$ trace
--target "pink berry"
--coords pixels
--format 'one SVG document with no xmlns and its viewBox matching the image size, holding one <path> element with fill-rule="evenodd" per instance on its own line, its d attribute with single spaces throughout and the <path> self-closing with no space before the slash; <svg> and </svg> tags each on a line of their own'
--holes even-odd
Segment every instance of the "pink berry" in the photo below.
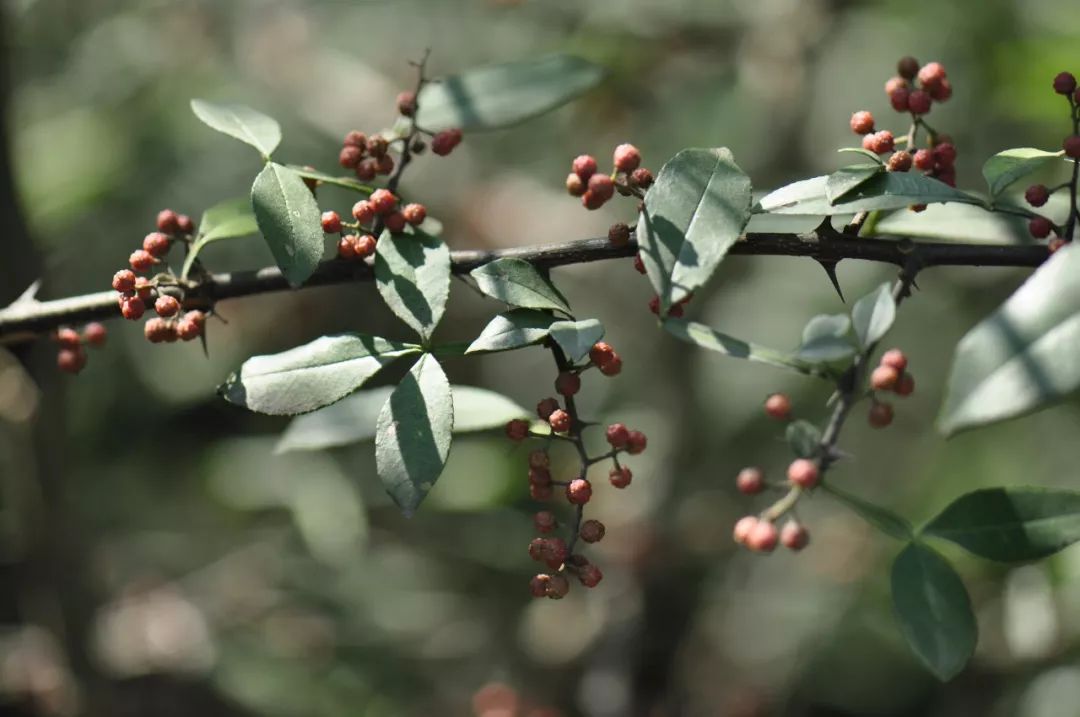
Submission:
<svg viewBox="0 0 1080 717">
<path fill-rule="evenodd" d="M 609 482 L 616 488 L 623 489 L 630 485 L 632 481 L 632 471 L 627 467 L 623 466 L 618 468 L 613 468 L 609 473 Z"/>
<path fill-rule="evenodd" d="M 605 535 L 606 529 L 603 523 L 597 520 L 590 519 L 583 522 L 579 533 L 583 541 L 589 543 L 599 542 Z"/>
<path fill-rule="evenodd" d="M 440 156 L 446 156 L 459 144 L 462 138 L 461 130 L 457 129 L 449 129 L 438 132 L 432 139 L 431 146 L 433 153 Z"/>
<path fill-rule="evenodd" d="M 575 158 L 572 163 L 572 172 L 584 182 L 587 182 L 596 173 L 598 166 L 596 159 L 589 154 L 584 154 Z"/>
<path fill-rule="evenodd" d="M 767 415 L 772 418 L 779 420 L 787 420 L 791 414 L 791 403 L 789 398 L 783 393 L 774 393 L 767 397 L 764 404 L 764 408 Z"/>
<path fill-rule="evenodd" d="M 934 165 L 934 160 L 932 151 L 928 149 L 918 149 L 913 156 L 913 165 L 918 169 L 922 171 L 929 171 L 933 169 Z"/>
<path fill-rule="evenodd" d="M 917 115 L 923 115 L 930 112 L 932 104 L 931 96 L 925 91 L 921 90 L 916 90 L 908 95 L 908 108 L 911 113 Z"/>
<path fill-rule="evenodd" d="M 570 196 L 579 197 L 585 194 L 587 187 L 586 183 L 577 173 L 570 173 L 566 180 L 566 187 L 567 191 Z"/>
<path fill-rule="evenodd" d="M 910 91 L 906 88 L 898 88 L 889 93 L 890 104 L 895 111 L 900 112 L 905 112 L 909 111 L 909 105 Z"/>
<path fill-rule="evenodd" d="M 624 423 L 615 423 L 608 426 L 605 432 L 605 437 L 608 443 L 615 449 L 621 449 L 626 447 L 629 441 L 629 437 L 630 433 Z"/>
<path fill-rule="evenodd" d="M 631 173 L 629 180 L 632 185 L 644 189 L 646 189 L 652 185 L 654 181 L 654 177 L 649 169 L 642 167 L 640 167 Z"/>
<path fill-rule="evenodd" d="M 335 211 L 326 211 L 321 216 L 321 227 L 323 232 L 331 234 L 338 233 L 342 230 L 342 224 L 340 216 Z"/>
<path fill-rule="evenodd" d="M 137 320 L 142 317 L 145 311 L 145 304 L 143 300 L 137 296 L 131 297 L 123 297 L 121 304 L 121 313 L 124 318 L 130 320 Z"/>
<path fill-rule="evenodd" d="M 1077 89 L 1077 80 L 1071 73 L 1063 71 L 1054 77 L 1053 84 L 1053 88 L 1056 93 L 1064 95 L 1068 95 Z"/>
<path fill-rule="evenodd" d="M 340 238 L 337 245 L 337 254 L 339 258 L 346 261 L 350 261 L 356 259 L 355 245 L 356 235 L 347 235 Z"/>
<path fill-rule="evenodd" d="M 621 357 L 616 353 L 611 356 L 610 360 L 598 366 L 602 374 L 609 377 L 619 374 L 621 371 L 623 363 Z"/>
<path fill-rule="evenodd" d="M 134 272 L 128 269 L 124 269 L 115 273 L 112 280 L 112 287 L 118 292 L 126 293 L 134 290 L 135 286 L 136 276 Z"/>
<path fill-rule="evenodd" d="M 904 373 L 900 378 L 894 390 L 897 395 L 904 397 L 911 395 L 914 391 L 915 387 L 915 382 L 913 377 L 909 373 Z"/>
<path fill-rule="evenodd" d="M 616 355 L 612 346 L 606 342 L 600 341 L 593 345 L 589 352 L 590 361 L 597 366 L 601 366 L 607 363 Z"/>
<path fill-rule="evenodd" d="M 397 199 L 393 193 L 386 189 L 381 188 L 374 191 L 368 200 L 377 215 L 387 215 L 394 211 L 397 206 Z"/>
<path fill-rule="evenodd" d="M 893 153 L 889 158 L 887 162 L 888 171 L 901 172 L 905 172 L 909 171 L 912 165 L 913 161 L 912 155 L 908 151 L 901 150 Z"/>
<path fill-rule="evenodd" d="M 602 571 L 594 564 L 588 564 L 579 571 L 578 577 L 583 586 L 590 588 L 596 587 L 602 579 Z"/>
<path fill-rule="evenodd" d="M 170 317 L 175 315 L 180 309 L 180 302 L 174 297 L 166 295 L 161 295 L 156 301 L 154 305 L 155 312 L 160 316 L 165 317 Z"/>
<path fill-rule="evenodd" d="M 755 516 L 749 515 L 741 518 L 735 523 L 733 530 L 733 538 L 735 542 L 741 544 L 745 543 L 749 535 L 760 520 Z"/>
<path fill-rule="evenodd" d="M 938 84 L 946 78 L 946 72 L 944 66 L 938 62 L 930 62 L 923 66 L 917 74 L 918 80 L 923 87 L 927 88 Z"/>
<path fill-rule="evenodd" d="M 551 577 L 546 574 L 539 574 L 531 578 L 529 586 L 531 594 L 535 597 L 546 597 Z"/>
<path fill-rule="evenodd" d="M 407 222 L 404 213 L 395 211 L 389 214 L 384 218 L 384 224 L 387 230 L 395 234 L 404 232 Z"/>
<path fill-rule="evenodd" d="M 73 349 L 78 348 L 81 344 L 81 339 L 78 332 L 71 328 L 66 327 L 57 330 L 55 338 L 62 348 Z"/>
<path fill-rule="evenodd" d="M 81 347 L 61 349 L 57 355 L 57 365 L 58 369 L 66 373 L 77 374 L 85 367 L 87 360 L 87 356 Z"/>
<path fill-rule="evenodd" d="M 880 365 L 872 372 L 870 380 L 871 386 L 874 390 L 887 391 L 895 388 L 900 378 L 900 372 L 892 366 L 886 365 Z"/>
<path fill-rule="evenodd" d="M 613 158 L 616 171 L 627 173 L 634 171 L 640 165 L 641 157 L 639 150 L 633 144 L 621 144 L 614 151 Z"/>
<path fill-rule="evenodd" d="M 549 511 L 540 511 L 535 514 L 533 520 L 535 529 L 542 533 L 549 533 L 555 529 L 557 522 L 554 514 Z"/>
<path fill-rule="evenodd" d="M 144 325 L 144 334 L 146 339 L 152 343 L 160 343 L 168 340 L 169 335 L 174 331 L 170 323 L 164 319 L 155 317 L 147 321 Z"/>
<path fill-rule="evenodd" d="M 83 330 L 83 335 L 88 344 L 100 347 L 106 343 L 107 335 L 107 328 L 102 324 L 97 322 L 93 322 L 86 325 Z"/>
<path fill-rule="evenodd" d="M 132 253 L 129 258 L 129 263 L 134 271 L 140 272 L 144 272 L 148 270 L 154 265 L 155 261 L 154 257 L 147 251 L 140 249 Z"/>
<path fill-rule="evenodd" d="M 561 409 L 557 409 L 547 418 L 553 432 L 558 433 L 564 433 L 570 431 L 572 420 L 569 413 Z"/>
<path fill-rule="evenodd" d="M 910 89 L 909 79 L 902 76 L 895 76 L 888 79 L 884 87 L 886 95 L 890 95 L 899 90 L 904 90 L 906 91 Z"/>
<path fill-rule="evenodd" d="M 416 113 L 417 107 L 417 99 L 414 91 L 404 91 L 398 94 L 396 103 L 398 111 L 402 116 L 411 117 Z"/>
<path fill-rule="evenodd" d="M 154 257 L 160 257 L 168 253 L 170 246 L 170 242 L 169 238 L 166 234 L 159 232 L 152 232 L 144 238 L 142 246 L 144 251 Z"/>
<path fill-rule="evenodd" d="M 927 88 L 927 92 L 934 101 L 939 102 L 944 102 L 951 98 L 952 92 L 951 82 L 947 79 L 943 79 L 938 84 L 932 85 Z"/>
<path fill-rule="evenodd" d="M 871 407 L 868 416 L 868 421 L 871 426 L 875 428 L 883 428 L 891 424 L 893 420 L 894 414 L 893 408 L 890 404 L 882 402 L 876 402 Z"/>
<path fill-rule="evenodd" d="M 588 480 L 581 478 L 576 478 L 570 482 L 566 489 L 567 500 L 571 503 L 577 505 L 584 505 L 591 499 L 592 491 L 591 485 Z"/>
<path fill-rule="evenodd" d="M 580 376 L 574 373 L 568 372 L 559 373 L 554 385 L 557 393 L 564 396 L 572 396 L 580 392 L 581 382 Z"/>
<path fill-rule="evenodd" d="M 1050 193 L 1048 188 L 1044 185 L 1040 184 L 1029 186 L 1025 193 L 1025 198 L 1028 203 L 1033 206 L 1038 207 L 1042 206 L 1048 201 Z"/>
<path fill-rule="evenodd" d="M 789 521 L 784 526 L 780 533 L 780 543 L 785 547 L 793 551 L 800 551 L 808 545 L 809 541 L 809 533 L 802 525 L 794 521 Z"/>
<path fill-rule="evenodd" d="M 645 434 L 640 431 L 634 430 L 629 432 L 626 449 L 629 454 L 633 455 L 637 455 L 645 451 L 647 444 L 647 438 Z"/>
<path fill-rule="evenodd" d="M 850 120 L 850 127 L 855 134 L 862 135 L 868 134 L 874 130 L 874 119 L 872 114 L 868 111 L 857 111 L 852 116 Z"/>
<path fill-rule="evenodd" d="M 176 212 L 170 209 L 163 209 L 158 214 L 156 220 L 156 225 L 159 231 L 169 234 L 176 233 L 179 229 L 178 216 Z"/>
<path fill-rule="evenodd" d="M 376 215 L 376 210 L 372 203 L 367 200 L 360 200 L 353 205 L 351 212 L 355 220 L 361 224 L 366 224 L 372 221 Z"/>
<path fill-rule="evenodd" d="M 787 475 L 790 482 L 794 485 L 807 489 L 812 488 L 818 483 L 820 476 L 820 472 L 818 466 L 814 461 L 804 458 L 799 458 L 792 462 L 787 469 Z"/>
<path fill-rule="evenodd" d="M 1040 216 L 1035 216 L 1029 222 L 1029 231 L 1032 236 L 1036 238 L 1044 238 L 1048 236 L 1052 229 L 1052 224 L 1047 218 Z"/>
<path fill-rule="evenodd" d="M 343 168 L 350 169 L 355 169 L 364 157 L 364 152 L 360 147 L 352 145 L 344 145 L 339 153 L 339 163 Z"/>
<path fill-rule="evenodd" d="M 176 333 L 178 338 L 183 341 L 190 341 L 202 335 L 203 325 L 199 322 L 186 315 L 176 324 Z"/>
<path fill-rule="evenodd" d="M 614 192 L 614 183 L 610 176 L 602 174 L 594 174 L 588 181 L 588 191 L 598 198 L 600 202 L 605 202 L 613 196 Z"/>
<path fill-rule="evenodd" d="M 774 550 L 778 541 L 778 531 L 772 522 L 765 520 L 759 520 L 751 529 L 747 535 L 745 541 L 746 547 L 755 552 L 768 553 Z"/>
<path fill-rule="evenodd" d="M 418 226 L 423 223 L 426 218 L 426 207 L 418 203 L 409 203 L 402 210 L 405 219 L 411 226 Z"/>
<path fill-rule="evenodd" d="M 894 138 L 892 133 L 886 129 L 873 134 L 875 145 L 873 151 L 879 154 L 885 154 L 893 151 L 894 147 Z"/>
<path fill-rule="evenodd" d="M 368 233 L 355 238 L 353 244 L 353 248 L 356 258 L 362 259 L 375 253 L 377 244 L 376 238 Z"/>
<path fill-rule="evenodd" d="M 748 467 L 741 470 L 737 476 L 736 483 L 737 489 L 742 493 L 746 495 L 754 495 L 763 491 L 765 487 L 765 479 L 763 471 L 759 468 L 755 467 Z"/>
<path fill-rule="evenodd" d="M 882 355 L 879 364 L 885 366 L 891 366 L 897 371 L 902 373 L 906 370 L 908 363 L 908 359 L 902 350 L 895 348 L 887 351 Z"/>
</svg>

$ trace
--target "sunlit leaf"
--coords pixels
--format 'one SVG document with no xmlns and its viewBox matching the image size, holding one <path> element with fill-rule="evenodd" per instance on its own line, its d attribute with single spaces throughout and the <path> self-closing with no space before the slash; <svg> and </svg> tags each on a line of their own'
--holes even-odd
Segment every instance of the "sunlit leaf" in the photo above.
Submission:
<svg viewBox="0 0 1080 717">
<path fill-rule="evenodd" d="M 580 321 L 560 321 L 552 323 L 549 328 L 549 333 L 551 337 L 560 347 L 570 361 L 575 363 L 582 360 L 587 355 L 594 344 L 602 338 L 605 330 L 601 322 L 595 319 L 589 319 Z"/>
<path fill-rule="evenodd" d="M 530 263 L 520 259 L 506 257 L 482 265 L 471 271 L 470 275 L 484 294 L 515 307 L 537 309 L 550 309 L 570 314 L 570 308 L 565 299 L 555 286 Z"/>
<path fill-rule="evenodd" d="M 786 353 L 740 340 L 715 330 L 703 324 L 679 318 L 669 317 L 663 320 L 663 327 L 675 337 L 703 348 L 728 356 L 795 370 L 804 373 L 812 373 L 814 369 L 811 364 Z"/>
<path fill-rule="evenodd" d="M 930 204 L 946 202 L 957 202 L 971 204 L 981 204 L 982 200 L 953 188 L 937 180 L 918 173 L 908 172 L 885 172 L 877 174 L 834 203 L 829 202 L 827 189 L 829 177 L 816 177 L 791 184 L 775 191 L 760 200 L 755 210 L 774 213 L 819 215 L 850 214 L 862 211 L 896 209 L 916 204 Z"/>
<path fill-rule="evenodd" d="M 393 312 L 427 341 L 442 317 L 449 293 L 450 277 L 450 252 L 442 240 L 414 229 L 408 234 L 392 234 L 386 231 L 378 242 L 375 263 L 375 274 L 377 287 L 384 300 Z"/>
<path fill-rule="evenodd" d="M 190 104 L 193 112 L 203 123 L 218 131 L 241 141 L 257 149 L 267 160 L 281 141 L 281 132 L 279 124 L 271 117 L 243 105 L 214 103 L 200 99 L 192 99 Z"/>
<path fill-rule="evenodd" d="M 1064 151 L 1048 152 L 1033 148 L 1016 148 L 999 152 L 985 162 L 982 169 L 982 173 L 988 185 L 991 196 L 995 197 L 999 195 L 1012 183 L 1044 166 L 1048 163 L 1063 156 Z"/>
<path fill-rule="evenodd" d="M 258 226 L 284 276 L 293 287 L 301 285 L 315 270 L 324 252 L 324 236 L 321 228 L 319 207 L 300 176 L 286 167 L 269 161 L 256 178 L 252 188 L 251 200 Z"/>
<path fill-rule="evenodd" d="M 881 164 L 861 164 L 842 168 L 828 176 L 826 183 L 826 199 L 833 204 L 842 199 L 866 182 L 885 170 Z"/>
<path fill-rule="evenodd" d="M 892 294 L 892 282 L 885 282 L 872 292 L 858 300 L 852 308 L 852 324 L 860 343 L 864 347 L 868 347 L 879 341 L 891 327 L 895 319 L 896 313 L 896 304 Z"/>
<path fill-rule="evenodd" d="M 528 309 L 515 309 L 498 315 L 492 319 L 477 338 L 470 344 L 465 353 L 468 354 L 511 350 L 539 343 L 549 337 L 549 328 L 555 321 L 554 317 L 545 312 Z"/>
</svg>

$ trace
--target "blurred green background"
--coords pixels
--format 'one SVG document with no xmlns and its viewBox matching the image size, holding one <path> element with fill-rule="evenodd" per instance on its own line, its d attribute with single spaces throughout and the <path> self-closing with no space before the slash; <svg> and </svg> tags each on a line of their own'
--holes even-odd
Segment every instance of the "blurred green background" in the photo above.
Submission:
<svg viewBox="0 0 1080 717">
<path fill-rule="evenodd" d="M 590 511 L 608 525 L 608 537 L 591 551 L 606 573 L 601 587 L 555 602 L 528 597 L 530 514 L 524 452 L 494 434 L 458 438 L 446 473 L 416 516 L 404 520 L 378 485 L 371 446 L 275 456 L 273 444 L 288 421 L 244 413 L 215 398 L 214 387 L 245 358 L 346 329 L 407 338 L 371 285 L 319 289 L 226 302 L 212 328 L 209 360 L 193 345 L 150 346 L 137 323 L 113 322 L 110 343 L 77 379 L 55 375 L 53 346 L 0 355 L 0 715 L 520 716 L 995 715 L 1062 717 L 1080 714 L 1080 549 L 1035 565 L 1006 570 L 952 551 L 973 597 L 982 634 L 975 660 L 954 683 L 939 685 L 909 655 L 890 612 L 887 567 L 897 546 L 822 495 L 799 509 L 814 538 L 806 552 L 761 558 L 734 549 L 729 527 L 758 504 L 735 493 L 732 477 L 747 463 L 782 472 L 790 452 L 759 406 L 770 390 L 790 391 L 800 416 L 820 419 L 827 388 L 773 369 L 704 354 L 659 333 L 646 305 L 651 293 L 626 260 L 562 269 L 554 275 L 580 315 L 601 318 L 626 367 L 616 380 L 590 375 L 581 398 L 586 415 L 638 426 L 649 434 L 649 452 L 632 460 L 634 486 L 618 495 L 600 480 Z M 1068 119 L 1048 83 L 1060 69 L 1079 70 L 1080 17 L 1074 0 L 845 1 L 841 0 L 414 0 L 289 2 L 272 0 L 0 0 L 5 141 L 0 193 L 0 305 L 40 277 L 47 298 L 103 289 L 165 205 L 195 215 L 221 199 L 245 195 L 258 166 L 252 151 L 201 126 L 187 109 L 190 96 L 247 103 L 279 118 L 285 131 L 281 159 L 333 171 L 340 138 L 348 129 L 378 130 L 393 121 L 393 96 L 414 81 L 408 63 L 430 46 L 434 73 L 566 50 L 605 64 L 613 73 L 597 91 L 550 115 L 496 134 L 470 135 L 448 160 L 418 160 L 403 188 L 444 222 L 451 247 L 501 247 L 601 235 L 612 221 L 634 216 L 625 201 L 588 214 L 560 189 L 571 157 L 633 140 L 653 170 L 682 147 L 727 145 L 760 190 L 837 168 L 851 111 L 865 108 L 899 131 L 881 87 L 902 54 L 946 63 L 956 94 L 930 118 L 957 140 L 960 187 L 979 188 L 981 159 L 1008 146 L 1057 147 Z M 961 492 L 993 484 L 1073 485 L 1079 409 L 1075 403 L 944 442 L 932 428 L 954 342 L 1024 279 L 1023 270 L 933 269 L 919 278 L 921 292 L 905 305 L 889 341 L 906 349 L 919 386 L 886 432 L 852 420 L 840 443 L 853 456 L 832 474 L 837 484 L 922 520 Z M 804 259 L 732 257 L 691 306 L 691 315 L 740 337 L 787 349 L 812 314 L 844 310 L 819 267 Z M 446 361 L 452 382 L 497 389 L 528 407 L 550 393 L 550 358 L 539 350 Z M 456 283 L 440 338 L 469 340 L 498 308 Z M 268 265 L 270 253 L 253 238 L 211 246 L 205 257 L 215 270 Z M 838 272 L 849 298 L 891 277 L 890 268 L 848 262 Z M 352 200 L 327 189 L 319 201 L 344 213 Z"/>
</svg>

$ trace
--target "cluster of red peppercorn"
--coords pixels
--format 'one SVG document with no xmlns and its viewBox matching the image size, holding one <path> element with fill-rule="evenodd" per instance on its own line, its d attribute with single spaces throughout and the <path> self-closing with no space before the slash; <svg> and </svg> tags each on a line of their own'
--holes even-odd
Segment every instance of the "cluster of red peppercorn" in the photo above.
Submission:
<svg viewBox="0 0 1080 717">
<path fill-rule="evenodd" d="M 609 174 L 599 174 L 597 161 L 593 156 L 585 154 L 573 159 L 572 170 L 566 181 L 566 189 L 571 196 L 580 197 L 585 208 L 591 210 L 598 209 L 614 196 L 616 190 L 627 196 L 635 196 L 653 184 L 653 176 L 650 170 L 641 166 L 641 154 L 633 144 L 621 144 L 615 148 L 613 155 L 613 171 Z"/>
<path fill-rule="evenodd" d="M 178 214 L 170 209 L 162 209 L 157 216 L 157 230 L 144 237 L 142 249 L 134 251 L 128 260 L 132 269 L 123 269 L 115 273 L 111 285 L 119 294 L 118 299 L 123 317 L 129 320 L 139 320 L 145 313 L 148 301 L 154 300 L 153 307 L 158 316 L 147 321 L 143 328 L 146 338 L 153 343 L 194 340 L 203 333 L 205 318 L 203 312 L 196 310 L 184 311 L 181 304 L 182 290 L 179 286 L 171 286 L 167 291 L 158 278 L 150 279 L 135 274 L 146 272 L 163 260 L 176 241 L 189 243 L 195 230 L 194 224 L 188 215 Z"/>
<path fill-rule="evenodd" d="M 956 148 L 949 136 L 935 131 L 927 125 L 923 117 L 930 112 L 933 102 L 943 102 L 951 98 L 952 91 L 944 66 L 936 61 L 920 66 L 914 57 L 904 57 L 897 64 L 897 75 L 886 81 L 885 90 L 893 108 L 898 112 L 911 114 L 912 128 L 906 137 L 897 139 L 890 130 L 875 130 L 875 119 L 869 111 L 858 111 L 853 114 L 850 121 L 852 131 L 863 137 L 862 148 L 879 155 L 890 154 L 885 164 L 889 171 L 906 172 L 914 168 L 951 186 L 956 186 L 955 160 L 957 155 Z M 928 135 L 928 147 L 915 150 L 914 142 L 919 128 L 926 128 Z M 895 148 L 897 143 L 909 143 L 902 149 Z M 917 205 L 912 208 L 920 212 L 926 205 Z"/>
<path fill-rule="evenodd" d="M 510 421 L 506 427 L 507 436 L 516 442 L 530 437 L 546 439 L 545 446 L 530 452 L 528 477 L 530 496 L 537 501 L 551 500 L 556 486 L 564 489 L 566 499 L 576 510 L 568 539 L 551 535 L 560 525 L 553 511 L 543 510 L 534 514 L 534 527 L 543 536 L 533 539 L 528 548 L 530 558 L 547 564 L 553 572 L 535 575 L 529 583 L 533 596 L 560 599 L 566 595 L 570 586 L 567 573 L 573 574 L 586 587 L 595 587 L 603 577 L 600 568 L 574 550 L 578 539 L 588 543 L 599 542 L 605 535 L 605 525 L 596 519 L 583 520 L 583 507 L 592 499 L 593 487 L 585 475 L 589 465 L 607 459 L 613 461 L 608 480 L 615 488 L 626 488 L 632 481 L 632 470 L 619 462 L 619 454 L 638 455 L 648 446 L 645 434 L 619 423 L 610 424 L 604 433 L 611 451 L 592 459 L 586 456 L 580 432 L 586 425 L 576 417 L 573 398 L 581 389 L 581 373 L 594 367 L 608 377 L 621 373 L 622 359 L 608 343 L 598 342 L 590 350 L 588 364 L 561 371 L 555 382 L 555 392 L 564 397 L 565 407 L 554 397 L 543 398 L 537 405 L 537 416 L 549 424 L 551 434 L 531 433 L 529 421 L 521 419 Z M 556 437 L 574 443 L 582 459 L 579 474 L 569 481 L 555 480 L 550 471 L 549 448 Z"/>
<path fill-rule="evenodd" d="M 356 222 L 344 223 L 336 211 L 326 211 L 321 216 L 321 226 L 325 233 L 342 233 L 347 228 L 352 231 L 342 235 L 336 247 L 339 258 L 347 260 L 362 260 L 375 253 L 380 226 L 394 233 L 403 232 L 407 225 L 418 226 L 427 218 L 426 209 L 423 204 L 411 203 L 399 209 L 397 197 L 390 190 L 381 188 L 374 191 L 368 199 L 355 202 L 351 213 Z"/>
<path fill-rule="evenodd" d="M 1068 72 L 1062 72 L 1055 76 L 1052 84 L 1054 91 L 1067 99 L 1070 107 L 1070 114 L 1073 124 L 1073 132 L 1063 140 L 1062 148 L 1066 156 L 1076 161 L 1080 161 L 1080 135 L 1076 132 L 1080 124 L 1080 88 L 1074 75 Z M 1049 250 L 1055 251 L 1071 238 L 1060 236 L 1062 232 L 1045 216 L 1037 216 L 1030 219 L 1028 227 L 1031 235 L 1036 238 L 1047 238 L 1053 230 L 1060 235 L 1048 243 Z M 1028 187 L 1025 193 L 1025 199 L 1032 207 L 1040 207 L 1046 204 L 1052 194 L 1058 190 L 1069 188 L 1072 192 L 1077 190 L 1069 183 L 1066 183 L 1050 188 L 1040 183 Z M 1080 217 L 1073 215 L 1070 219 L 1073 223 L 1080 221 Z"/>
<path fill-rule="evenodd" d="M 760 467 L 748 467 L 741 470 L 736 478 L 736 488 L 745 495 L 757 495 L 769 487 L 789 489 L 788 495 L 760 514 L 745 516 L 736 522 L 733 532 L 734 541 L 755 552 L 770 553 L 779 544 L 797 552 L 809 544 L 809 531 L 790 514 L 801 492 L 813 489 L 819 484 L 822 471 L 820 461 L 801 456 L 790 463 L 786 472 L 787 483 L 770 487 Z M 900 349 L 890 349 L 883 354 L 878 365 L 870 375 L 870 386 L 875 391 L 891 391 L 900 396 L 910 396 L 915 390 L 914 378 L 907 371 L 908 360 Z M 765 413 L 774 420 L 787 421 L 792 420 L 792 406 L 789 397 L 781 393 L 774 393 L 767 397 L 764 406 Z M 867 421 L 873 428 L 887 427 L 893 421 L 893 407 L 873 396 Z M 776 521 L 785 516 L 789 516 L 782 529 L 776 528 Z"/>
<path fill-rule="evenodd" d="M 57 355 L 57 364 L 59 369 L 67 373 L 78 374 L 86 365 L 88 357 L 83 344 L 94 347 L 104 346 L 107 338 L 107 329 L 102 323 L 93 322 L 85 325 L 81 333 L 70 327 L 64 327 L 57 330 L 54 337 L 60 348 Z"/>
</svg>

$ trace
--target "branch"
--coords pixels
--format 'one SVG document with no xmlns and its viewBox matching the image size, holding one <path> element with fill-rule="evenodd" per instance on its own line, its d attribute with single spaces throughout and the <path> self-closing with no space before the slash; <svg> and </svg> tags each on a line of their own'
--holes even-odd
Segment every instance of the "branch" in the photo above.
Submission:
<svg viewBox="0 0 1080 717">
<path fill-rule="evenodd" d="M 854 259 L 904 266 L 912 253 L 918 253 L 921 268 L 949 265 L 960 266 L 1038 267 L 1048 257 L 1045 245 L 1006 245 L 915 242 L 911 239 L 852 237 L 841 234 L 815 231 L 808 233 L 751 233 L 741 238 L 728 253 L 738 255 L 807 257 L 826 262 Z M 0 344 L 22 343 L 62 326 L 119 316 L 119 308 L 114 290 L 41 302 L 18 302 L 0 311 Z M 451 253 L 452 271 L 456 274 L 464 274 L 479 266 L 503 257 L 513 257 L 528 261 L 541 269 L 632 256 L 638 251 L 634 241 L 621 248 L 612 247 L 606 237 L 499 250 L 459 250 Z M 190 308 L 204 308 L 220 300 L 286 290 L 290 287 L 278 268 L 268 267 L 261 270 L 214 274 L 188 286 L 186 304 Z M 302 288 L 342 284 L 375 279 L 370 265 L 335 260 L 321 263 Z"/>
</svg>

